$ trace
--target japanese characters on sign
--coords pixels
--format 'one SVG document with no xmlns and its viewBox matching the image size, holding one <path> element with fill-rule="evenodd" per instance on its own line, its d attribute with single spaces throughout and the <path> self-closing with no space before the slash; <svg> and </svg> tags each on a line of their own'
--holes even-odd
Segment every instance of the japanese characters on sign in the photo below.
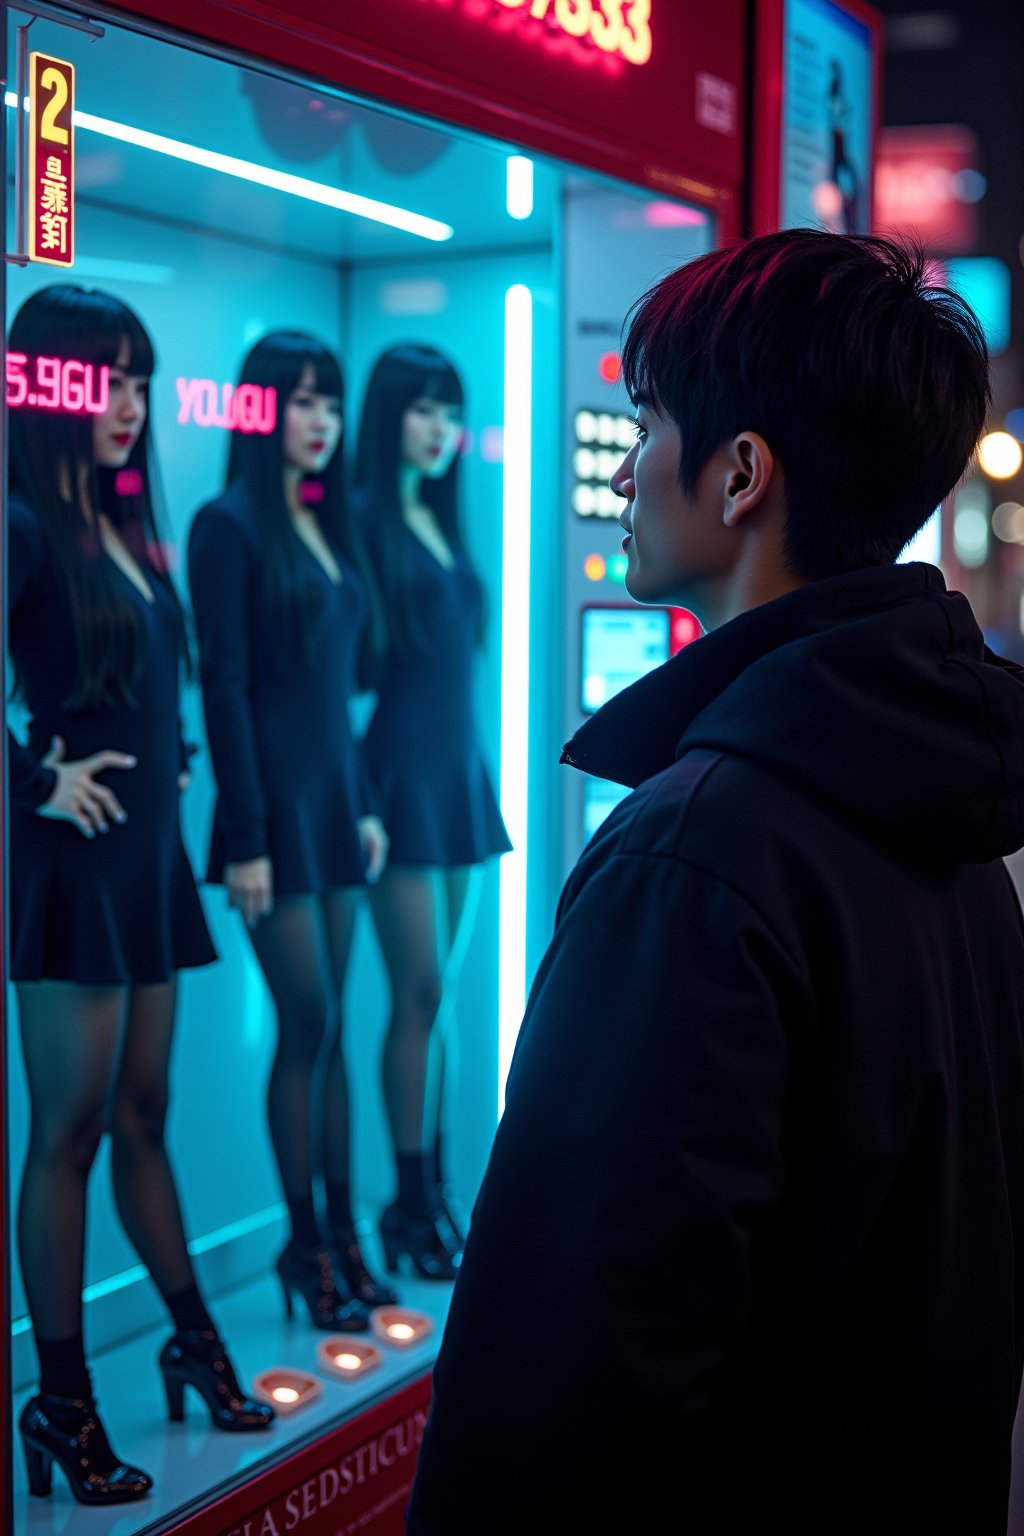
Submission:
<svg viewBox="0 0 1024 1536">
<path fill-rule="evenodd" d="M 30 260 L 68 268 L 74 261 L 74 138 L 73 121 L 75 68 L 69 63 L 34 51 L 30 56 L 29 183 L 28 253 Z"/>
</svg>

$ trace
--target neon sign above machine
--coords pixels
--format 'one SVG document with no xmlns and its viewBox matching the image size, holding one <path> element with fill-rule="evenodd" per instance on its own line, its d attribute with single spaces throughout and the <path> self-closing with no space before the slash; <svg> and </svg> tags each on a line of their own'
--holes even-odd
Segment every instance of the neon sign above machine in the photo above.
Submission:
<svg viewBox="0 0 1024 1536">
<path fill-rule="evenodd" d="M 645 65 L 651 57 L 653 43 L 650 23 L 652 0 L 496 0 L 496 4 L 507 10 L 521 10 L 525 19 L 552 26 L 571 37 L 590 42 L 606 54 L 617 54 L 634 65 Z"/>
<path fill-rule="evenodd" d="M 102 414 L 107 410 L 109 401 L 109 368 L 75 360 L 41 356 L 31 359 L 21 352 L 8 352 L 6 362 L 6 402 L 11 409 L 26 406 L 72 413 Z"/>
</svg>

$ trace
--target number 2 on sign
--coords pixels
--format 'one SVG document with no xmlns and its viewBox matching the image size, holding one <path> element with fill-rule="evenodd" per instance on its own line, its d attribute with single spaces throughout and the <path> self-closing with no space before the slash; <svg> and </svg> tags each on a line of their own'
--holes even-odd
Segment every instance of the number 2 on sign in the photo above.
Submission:
<svg viewBox="0 0 1024 1536">
<path fill-rule="evenodd" d="M 651 13 L 651 0 L 553 0 L 553 10 L 556 23 L 568 35 L 579 38 L 589 37 L 604 53 L 619 53 L 629 62 L 639 65 L 647 63 L 652 54 Z M 552 9 L 552 0 L 499 0 L 499 4 L 510 9 L 522 9 L 528 4 L 531 19 L 544 20 Z"/>
<path fill-rule="evenodd" d="M 40 78 L 40 90 L 54 93 L 42 112 L 40 135 L 43 139 L 63 145 L 69 144 L 69 131 L 57 124 L 57 119 L 67 103 L 69 94 L 68 81 L 64 73 L 53 67 L 48 67 L 42 71 Z"/>
</svg>

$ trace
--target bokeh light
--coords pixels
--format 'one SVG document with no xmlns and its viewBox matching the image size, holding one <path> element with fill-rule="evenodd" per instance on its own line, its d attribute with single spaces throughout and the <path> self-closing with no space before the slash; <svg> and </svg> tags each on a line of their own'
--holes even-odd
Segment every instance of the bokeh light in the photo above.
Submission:
<svg viewBox="0 0 1024 1536">
<path fill-rule="evenodd" d="M 1024 506 L 1016 502 L 1008 501 L 998 504 L 992 514 L 992 528 L 998 538 L 1005 543 L 1024 543 Z"/>
<path fill-rule="evenodd" d="M 994 431 L 983 436 L 978 447 L 978 461 L 983 472 L 995 479 L 1007 479 L 1016 474 L 1024 460 L 1024 454 L 1020 442 L 1009 433 L 1004 431 Z"/>
</svg>

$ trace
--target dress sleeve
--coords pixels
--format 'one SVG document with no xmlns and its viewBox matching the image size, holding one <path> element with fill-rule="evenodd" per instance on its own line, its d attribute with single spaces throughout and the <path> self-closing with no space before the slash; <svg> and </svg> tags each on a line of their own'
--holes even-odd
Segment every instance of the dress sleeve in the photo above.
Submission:
<svg viewBox="0 0 1024 1536">
<path fill-rule="evenodd" d="M 32 515 L 12 502 L 10 508 L 8 534 L 8 577 L 9 633 L 15 635 L 20 614 L 31 601 L 33 587 L 38 577 L 41 563 L 45 557 L 41 532 Z M 57 782 L 56 770 L 44 766 L 8 729 L 7 733 L 9 794 L 12 802 L 28 809 L 37 809 L 49 799 Z"/>
<path fill-rule="evenodd" d="M 198 645 L 206 732 L 217 786 L 226 862 L 240 862 L 268 854 L 268 812 L 256 745 L 252 708 L 252 676 L 249 609 L 253 569 L 252 550 L 243 530 L 231 516 L 210 508 L 200 510 L 193 523 L 188 546 L 189 581 Z"/>
</svg>

